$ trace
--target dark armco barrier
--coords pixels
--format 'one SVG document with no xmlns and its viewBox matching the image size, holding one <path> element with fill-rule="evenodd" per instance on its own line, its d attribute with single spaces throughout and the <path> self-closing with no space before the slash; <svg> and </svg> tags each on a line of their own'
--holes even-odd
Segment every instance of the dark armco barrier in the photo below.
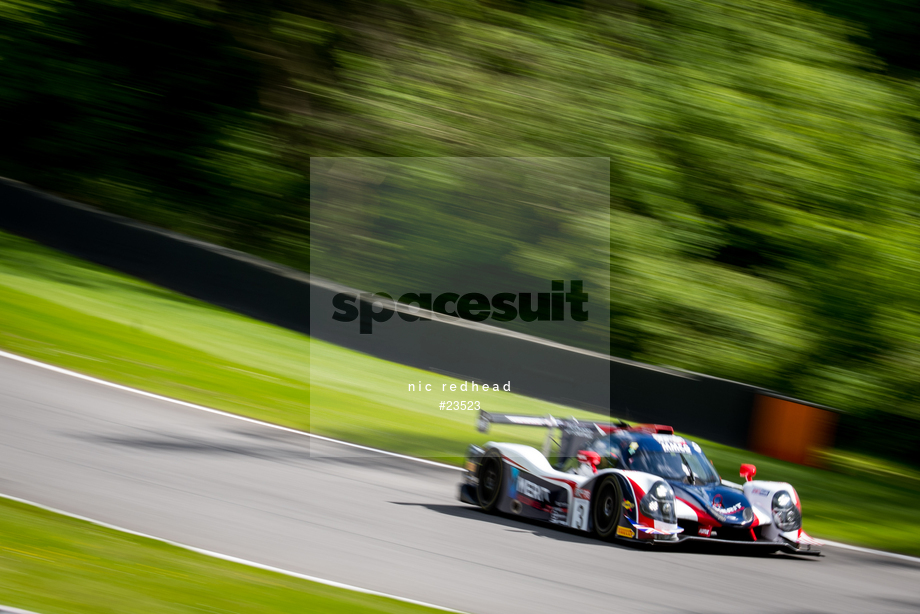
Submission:
<svg viewBox="0 0 920 614">
<path fill-rule="evenodd" d="M 0 180 L 0 226 L 4 229 L 89 261 L 126 273 L 187 295 L 252 317 L 307 334 L 309 330 L 309 277 L 304 273 L 241 253 L 146 225 L 69 201 L 44 194 L 26 186 Z"/>
<path fill-rule="evenodd" d="M 629 420 L 669 424 L 681 431 L 737 447 L 748 446 L 751 414 L 756 388 L 739 383 L 621 360 L 471 323 L 428 322 L 410 327 L 382 326 L 372 335 L 345 335 L 333 326 L 331 316 L 314 320 L 312 336 L 400 363 L 482 382 L 513 381 L 513 391 L 548 400 L 607 413 Z M 58 198 L 12 182 L 0 181 L 0 227 L 89 261 L 112 268 L 184 294 L 303 334 L 311 334 L 310 291 L 322 294 L 313 298 L 331 306 L 331 296 L 342 288 L 323 282 L 312 283 L 307 274 L 244 254 L 139 223 Z M 497 357 L 514 355 L 513 365 Z"/>
</svg>

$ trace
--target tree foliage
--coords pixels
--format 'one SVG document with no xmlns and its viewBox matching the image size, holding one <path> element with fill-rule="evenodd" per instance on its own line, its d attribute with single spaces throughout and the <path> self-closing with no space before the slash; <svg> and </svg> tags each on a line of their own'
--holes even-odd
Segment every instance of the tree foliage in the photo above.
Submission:
<svg viewBox="0 0 920 614">
<path fill-rule="evenodd" d="M 180 0 L 152 3 L 122 0 L 22 0 L 0 2 L 1 172 L 116 210 L 307 269 L 309 240 L 309 165 L 316 156 L 595 156 L 610 157 L 611 223 L 611 351 L 616 355 L 741 380 L 861 413 L 881 410 L 920 418 L 920 237 L 917 172 L 917 83 L 888 75 L 873 49 L 861 47 L 859 25 L 836 18 L 830 4 L 778 0 L 589 0 L 568 2 L 499 0 L 274 1 L 256 3 Z M 568 209 L 543 219 L 550 224 L 591 224 Z M 382 218 L 365 229 L 374 238 L 393 241 Z M 559 258 L 577 257 L 577 243 L 545 249 Z"/>
</svg>

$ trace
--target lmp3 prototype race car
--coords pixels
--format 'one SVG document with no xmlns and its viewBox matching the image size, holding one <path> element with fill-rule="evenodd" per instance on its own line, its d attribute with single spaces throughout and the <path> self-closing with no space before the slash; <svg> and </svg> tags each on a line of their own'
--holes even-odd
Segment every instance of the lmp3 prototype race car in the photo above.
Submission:
<svg viewBox="0 0 920 614">
<path fill-rule="evenodd" d="M 549 429 L 542 452 L 528 445 L 488 442 L 483 448 L 473 445 L 468 448 L 464 481 L 460 486 L 460 500 L 485 509 L 564 526 L 594 534 L 603 539 L 660 545 L 696 540 L 745 545 L 760 551 L 781 551 L 798 554 L 820 554 L 820 543 L 802 531 L 801 503 L 795 490 L 789 483 L 753 480 L 757 468 L 742 464 L 740 474 L 747 480 L 742 486 L 722 479 L 697 443 L 675 436 L 671 427 L 660 425 L 607 424 L 534 416 L 489 413 L 480 411 L 479 430 L 487 433 L 492 423 L 542 427 Z M 553 442 L 559 444 L 552 464 L 549 459 Z M 554 437 L 557 430 L 562 433 L 557 443 Z"/>
</svg>

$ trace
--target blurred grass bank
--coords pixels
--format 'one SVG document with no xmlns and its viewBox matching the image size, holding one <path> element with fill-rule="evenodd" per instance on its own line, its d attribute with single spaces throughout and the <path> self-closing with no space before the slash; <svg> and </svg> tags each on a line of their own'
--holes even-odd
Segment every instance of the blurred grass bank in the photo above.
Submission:
<svg viewBox="0 0 920 614">
<path fill-rule="evenodd" d="M 213 558 L 150 539 L 131 535 L 6 499 L 0 498 L 0 604 L 48 613 L 96 614 L 102 612 L 137 613 L 166 612 L 178 614 L 206 611 L 263 614 L 298 612 L 381 612 L 400 614 L 436 612 L 432 609 L 376 596 L 353 592 Z"/>
</svg>

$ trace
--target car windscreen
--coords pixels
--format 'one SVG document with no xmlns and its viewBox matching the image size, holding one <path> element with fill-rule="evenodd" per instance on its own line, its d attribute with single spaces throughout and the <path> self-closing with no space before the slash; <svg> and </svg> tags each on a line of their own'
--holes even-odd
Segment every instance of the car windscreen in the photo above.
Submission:
<svg viewBox="0 0 920 614">
<path fill-rule="evenodd" d="M 639 450 L 628 459 L 628 469 L 650 473 L 668 479 L 681 481 L 685 483 L 702 484 L 718 483 L 720 479 L 710 461 L 703 454 L 687 454 Z"/>
</svg>

